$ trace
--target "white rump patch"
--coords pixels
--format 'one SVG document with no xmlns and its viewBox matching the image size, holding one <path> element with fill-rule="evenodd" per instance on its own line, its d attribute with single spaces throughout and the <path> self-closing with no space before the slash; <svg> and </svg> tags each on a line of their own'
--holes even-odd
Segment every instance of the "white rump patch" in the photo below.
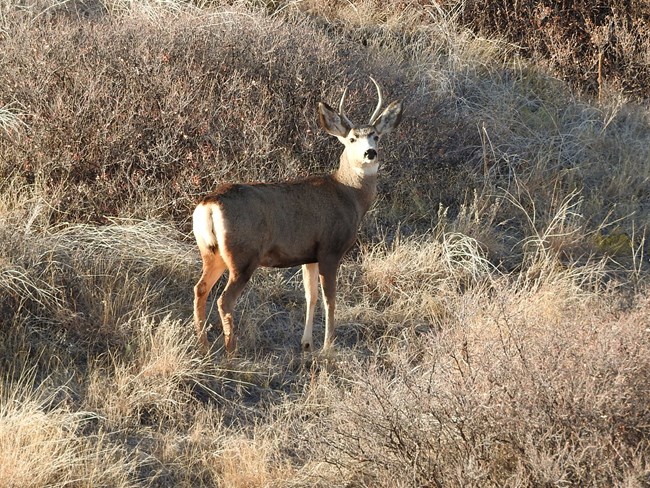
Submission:
<svg viewBox="0 0 650 488">
<path fill-rule="evenodd" d="M 213 233 L 216 237 L 218 243 L 219 249 L 223 251 L 226 250 L 225 240 L 226 232 L 226 224 L 221 208 L 216 204 L 212 204 L 212 213 L 213 229 Z"/>
<path fill-rule="evenodd" d="M 192 230 L 198 246 L 202 249 L 209 249 L 218 246 L 217 236 L 215 234 L 215 211 L 219 211 L 220 215 L 221 213 L 216 205 L 210 204 L 205 204 L 201 203 L 194 209 L 194 213 L 192 215 Z M 221 214 L 218 219 L 221 220 Z"/>
</svg>

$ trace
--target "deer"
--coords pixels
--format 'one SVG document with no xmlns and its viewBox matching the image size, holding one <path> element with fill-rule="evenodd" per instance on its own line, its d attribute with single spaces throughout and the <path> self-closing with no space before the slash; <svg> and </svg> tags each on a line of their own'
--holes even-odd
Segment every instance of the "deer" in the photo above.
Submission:
<svg viewBox="0 0 650 488">
<path fill-rule="evenodd" d="M 276 183 L 224 184 L 200 201 L 193 212 L 193 231 L 202 261 L 202 273 L 194 289 L 194 324 L 201 350 L 206 353 L 211 349 L 207 336 L 206 304 L 209 293 L 223 273 L 228 269 L 228 281 L 217 301 L 222 327 L 226 353 L 232 355 L 236 348 L 235 326 L 233 315 L 236 301 L 257 267 L 283 268 L 301 266 L 306 302 L 306 316 L 301 345 L 303 352 L 313 352 L 313 324 L 320 280 L 325 310 L 325 332 L 323 351 L 330 350 L 335 340 L 335 310 L 337 273 L 343 257 L 356 241 L 362 219 L 376 198 L 379 166 L 378 141 L 399 125 L 402 115 L 402 100 L 393 101 L 382 112 L 383 96 L 379 84 L 371 77 L 377 91 L 378 102 L 368 124 L 356 125 L 347 117 L 344 108 L 348 85 L 344 90 L 336 111 L 323 101 L 317 105 L 318 124 L 328 134 L 336 137 L 344 146 L 337 169 L 329 174 Z"/>
</svg>

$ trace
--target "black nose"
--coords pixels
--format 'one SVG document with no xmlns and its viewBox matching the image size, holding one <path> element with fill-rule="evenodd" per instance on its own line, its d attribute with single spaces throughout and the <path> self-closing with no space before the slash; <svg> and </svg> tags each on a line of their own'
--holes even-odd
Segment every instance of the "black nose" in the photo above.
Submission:
<svg viewBox="0 0 650 488">
<path fill-rule="evenodd" d="M 376 150 L 372 149 L 368 149 L 365 153 L 364 155 L 365 159 L 372 160 L 377 156 L 377 154 Z"/>
</svg>

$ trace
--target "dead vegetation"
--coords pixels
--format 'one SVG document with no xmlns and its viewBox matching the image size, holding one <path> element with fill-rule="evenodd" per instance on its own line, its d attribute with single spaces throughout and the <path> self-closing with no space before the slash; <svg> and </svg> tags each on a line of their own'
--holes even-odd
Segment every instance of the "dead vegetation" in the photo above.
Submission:
<svg viewBox="0 0 650 488">
<path fill-rule="evenodd" d="M 517 47 L 464 26 L 472 2 L 216 2 L 85 1 L 16 3 L 0 1 L 0 385 L 0 479 L 9 486 L 617 486 L 640 487 L 649 485 L 650 326 L 646 234 L 649 222 L 650 126 L 647 104 L 621 71 L 600 100 L 573 90 L 582 80 L 553 78 L 540 61 L 522 61 Z M 305 304 L 298 269 L 258 271 L 237 305 L 240 357 L 228 361 L 221 352 L 201 357 L 191 330 L 192 290 L 201 266 L 187 226 L 195 200 L 220 182 L 292 178 L 330 170 L 341 149 L 316 129 L 316 102 L 338 98 L 344 85 L 352 80 L 350 98 L 369 101 L 352 108 L 350 116 L 372 112 L 373 90 L 368 74 L 380 80 L 388 96 L 405 98 L 405 120 L 384 148 L 379 200 L 364 221 L 360 242 L 340 268 L 337 355 L 302 357 L 299 348 Z M 315 347 L 322 341 L 322 314 L 317 312 Z"/>
</svg>

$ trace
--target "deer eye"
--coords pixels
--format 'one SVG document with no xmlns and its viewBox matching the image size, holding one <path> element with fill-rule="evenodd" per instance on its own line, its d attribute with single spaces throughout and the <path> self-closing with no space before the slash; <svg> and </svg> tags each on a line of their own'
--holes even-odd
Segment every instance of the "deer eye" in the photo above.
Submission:
<svg viewBox="0 0 650 488">
<path fill-rule="evenodd" d="M 349 139 L 350 143 L 353 143 L 357 140 L 353 137 Z"/>
<path fill-rule="evenodd" d="M 379 135 L 374 135 L 373 137 L 374 141 L 378 141 L 379 139 Z"/>
</svg>

